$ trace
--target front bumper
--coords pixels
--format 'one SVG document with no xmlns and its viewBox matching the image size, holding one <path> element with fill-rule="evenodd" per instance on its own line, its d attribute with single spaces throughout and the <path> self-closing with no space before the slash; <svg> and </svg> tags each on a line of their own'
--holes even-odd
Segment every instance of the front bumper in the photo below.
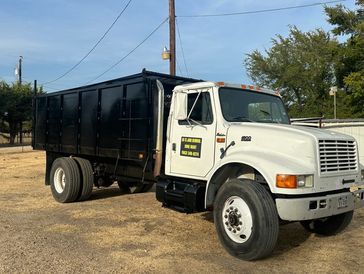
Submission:
<svg viewBox="0 0 364 274">
<path fill-rule="evenodd" d="M 276 205 L 279 216 L 282 220 L 293 221 L 298 221 L 315 219 L 328 217 L 333 215 L 337 215 L 346 212 L 354 210 L 355 208 L 364 207 L 364 189 L 359 189 L 355 191 L 316 197 L 286 199 L 282 198 L 276 198 Z"/>
</svg>

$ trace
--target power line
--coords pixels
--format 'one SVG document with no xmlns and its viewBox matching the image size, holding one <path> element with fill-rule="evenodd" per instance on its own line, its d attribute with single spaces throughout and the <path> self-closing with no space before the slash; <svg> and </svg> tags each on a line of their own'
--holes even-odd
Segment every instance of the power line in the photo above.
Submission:
<svg viewBox="0 0 364 274">
<path fill-rule="evenodd" d="M 45 85 L 46 86 L 43 86 L 45 90 L 57 91 L 62 90 L 57 88 L 56 88 Z"/>
<path fill-rule="evenodd" d="M 55 90 L 64 90 L 67 88 L 62 87 L 62 88 L 58 86 L 54 86 L 52 83 L 52 85 L 46 84 L 47 85 L 43 85 L 41 86 L 45 87 Z"/>
<path fill-rule="evenodd" d="M 178 61 L 178 59 L 176 59 L 176 62 L 178 70 L 180 74 L 178 75 L 182 76 L 183 76 L 183 75 L 180 65 Z"/>
<path fill-rule="evenodd" d="M 101 42 L 106 36 L 110 31 L 130 4 L 132 0 L 129 0 L 128 2 L 121 11 L 113 22 L 101 37 L 91 49 L 87 52 L 85 56 L 81 59 L 72 67 L 64 73 L 58 77 L 53 80 L 42 83 L 41 85 L 47 84 L 55 82 L 64 77 L 72 71 L 82 63 Z"/>
<path fill-rule="evenodd" d="M 206 14 L 186 15 L 181 15 L 177 17 L 186 18 L 213 17 L 232 16 L 241 15 L 252 14 L 270 12 L 286 10 L 294 9 L 311 7 L 316 6 L 328 4 L 343 2 L 348 1 L 346 0 L 333 0 L 335 1 L 330 1 L 320 2 L 309 4 L 304 5 L 292 6 L 276 8 L 259 10 L 250 11 L 246 11 L 230 13 L 210 14 Z"/>
<path fill-rule="evenodd" d="M 182 41 L 179 28 L 178 20 L 176 20 L 177 30 L 178 35 L 181 49 L 184 65 L 188 78 L 189 76 L 189 71 L 187 67 L 186 62 L 184 51 L 182 44 Z"/>
<path fill-rule="evenodd" d="M 40 85 L 37 87 L 41 87 L 41 86 L 46 90 L 48 89 L 56 91 L 66 90 L 68 88 L 56 86 L 55 87 L 52 83 L 51 85 L 47 84 L 45 85 Z"/>
<path fill-rule="evenodd" d="M 102 73 L 100 74 L 96 77 L 91 80 L 90 80 L 85 84 L 88 84 L 96 80 L 101 77 L 108 72 L 118 65 L 123 61 L 137 49 L 144 43 L 160 28 L 169 18 L 170 17 L 167 17 L 145 38 L 136 46 L 124 56 L 115 63 L 112 65 Z"/>
</svg>

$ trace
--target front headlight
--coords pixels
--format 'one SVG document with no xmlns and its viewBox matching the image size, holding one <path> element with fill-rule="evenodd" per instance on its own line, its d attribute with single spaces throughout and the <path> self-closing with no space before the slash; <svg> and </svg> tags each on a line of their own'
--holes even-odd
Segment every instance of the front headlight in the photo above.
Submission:
<svg viewBox="0 0 364 274">
<path fill-rule="evenodd" d="M 313 175 L 300 175 L 298 176 L 297 177 L 297 187 L 301 188 L 302 187 L 313 187 Z"/>
<path fill-rule="evenodd" d="M 276 186 L 280 188 L 309 188 L 313 187 L 314 181 L 314 176 L 312 175 L 295 175 L 281 174 L 277 174 L 276 177 Z"/>
</svg>

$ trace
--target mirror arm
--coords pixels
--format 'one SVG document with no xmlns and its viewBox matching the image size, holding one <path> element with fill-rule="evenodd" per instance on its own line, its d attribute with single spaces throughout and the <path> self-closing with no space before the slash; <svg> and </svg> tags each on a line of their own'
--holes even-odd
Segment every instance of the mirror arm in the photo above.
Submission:
<svg viewBox="0 0 364 274">
<path fill-rule="evenodd" d="M 204 125 L 192 119 L 188 118 L 187 120 L 189 123 L 189 119 L 190 120 L 196 124 L 206 129 L 208 128 Z M 191 123 L 190 125 L 192 126 Z"/>
<path fill-rule="evenodd" d="M 192 106 L 190 111 L 187 117 L 187 121 L 188 120 L 197 102 L 202 91 L 199 91 L 199 92 L 195 100 L 193 105 Z"/>
<path fill-rule="evenodd" d="M 191 125 L 190 120 L 188 117 L 186 120 L 188 123 L 190 127 L 192 127 L 192 123 Z"/>
</svg>

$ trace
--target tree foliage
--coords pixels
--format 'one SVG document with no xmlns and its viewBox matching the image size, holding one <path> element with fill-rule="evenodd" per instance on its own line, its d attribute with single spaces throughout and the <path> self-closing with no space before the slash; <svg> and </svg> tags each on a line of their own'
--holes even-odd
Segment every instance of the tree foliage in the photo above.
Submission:
<svg viewBox="0 0 364 274">
<path fill-rule="evenodd" d="M 24 84 L 14 83 L 10 85 L 5 82 L 0 82 L 0 120 L 2 123 L 7 122 L 8 128 L 10 135 L 10 143 L 13 144 L 16 135 L 22 127 L 23 122 L 31 120 L 32 116 L 32 102 L 33 92 L 32 88 L 30 84 Z M 41 88 L 38 92 L 42 92 Z"/>
<path fill-rule="evenodd" d="M 248 74 L 257 84 L 280 90 L 291 116 L 296 117 L 321 116 L 333 117 L 333 100 L 329 95 L 329 87 L 338 85 L 342 89 L 337 95 L 337 101 L 338 117 L 342 118 L 363 115 L 364 95 L 364 72 L 363 68 L 364 56 L 364 39 L 363 10 L 351 11 L 340 5 L 332 8 L 325 8 L 330 23 L 335 26 L 332 31 L 334 37 L 321 29 L 305 32 L 300 31 L 297 27 L 291 27 L 288 37 L 277 35 L 272 41 L 272 47 L 263 53 L 256 50 L 246 56 L 245 63 Z M 335 36 L 346 35 L 347 41 L 340 43 Z M 362 7 L 364 0 L 360 0 L 356 3 Z"/>
<path fill-rule="evenodd" d="M 332 31 L 337 36 L 346 36 L 347 40 L 339 45 L 338 56 L 339 61 L 336 66 L 337 84 L 348 92 L 350 104 L 351 104 L 353 113 L 358 116 L 364 117 L 364 0 L 360 0 L 356 1 L 358 8 L 355 12 L 347 9 L 343 6 L 339 5 L 333 8 L 326 7 L 325 9 L 329 23 L 335 26 Z"/>
<path fill-rule="evenodd" d="M 337 41 L 331 38 L 329 34 L 319 29 L 309 32 L 302 32 L 295 27 L 291 27 L 289 36 L 285 38 L 279 35 L 271 41 L 273 45 L 271 49 L 265 51 L 265 55 L 257 51 L 249 54 L 245 62 L 250 77 L 257 83 L 261 85 L 280 90 L 284 100 L 293 116 L 300 115 L 306 115 L 320 116 L 328 111 L 328 91 L 335 82 L 335 71 L 333 66 L 337 45 Z"/>
</svg>

